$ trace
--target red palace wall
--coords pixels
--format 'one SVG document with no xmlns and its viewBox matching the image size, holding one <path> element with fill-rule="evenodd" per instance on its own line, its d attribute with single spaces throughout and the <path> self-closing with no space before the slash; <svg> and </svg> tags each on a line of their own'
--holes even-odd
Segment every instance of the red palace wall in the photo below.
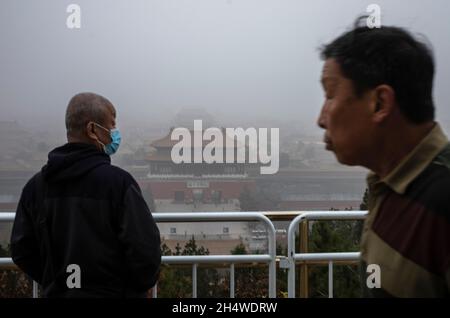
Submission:
<svg viewBox="0 0 450 318">
<path fill-rule="evenodd" d="M 213 181 L 207 181 L 209 186 L 207 187 L 188 187 L 188 181 L 179 181 L 181 180 L 174 181 L 162 180 L 158 181 L 152 180 L 140 180 L 139 183 L 141 187 L 142 191 L 146 191 L 151 190 L 154 199 L 174 199 L 174 195 L 175 191 L 183 191 L 185 194 L 185 199 L 189 200 L 193 198 L 192 189 L 203 189 L 203 194 L 205 199 L 211 199 L 211 191 L 222 191 L 221 199 L 238 199 L 242 191 L 246 188 L 251 191 L 255 189 L 255 183 L 253 180 Z"/>
</svg>

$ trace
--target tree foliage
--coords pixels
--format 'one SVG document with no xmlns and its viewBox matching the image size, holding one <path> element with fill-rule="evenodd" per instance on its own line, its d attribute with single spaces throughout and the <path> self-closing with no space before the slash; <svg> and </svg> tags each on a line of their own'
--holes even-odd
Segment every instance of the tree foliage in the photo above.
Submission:
<svg viewBox="0 0 450 318">
<path fill-rule="evenodd" d="M 355 252 L 359 251 L 359 244 L 362 228 L 362 221 L 318 221 L 312 223 L 308 245 L 308 252 L 314 253 L 335 252 Z M 333 265 L 333 296 L 347 298 L 361 297 L 361 286 L 358 268 L 358 264 L 353 265 Z M 320 265 L 308 266 L 309 278 L 309 297 L 328 297 L 328 264 Z"/>
<path fill-rule="evenodd" d="M 0 298 L 28 298 L 32 296 L 32 282 L 24 273 L 19 270 L 15 269 L 0 269 Z M 0 244 L 0 257 L 10 257 L 10 246 L 4 247 Z"/>
<path fill-rule="evenodd" d="M 158 297 L 169 298 L 179 298 L 192 297 L 192 265 L 180 267 L 179 265 L 174 266 L 168 265 L 164 265 L 161 271 L 160 278 L 158 284 Z M 218 269 L 198 266 L 197 271 L 197 297 L 226 297 L 227 291 L 224 284 L 224 280 L 221 276 Z M 164 242 L 162 245 L 162 251 L 163 255 L 209 255 L 209 250 L 202 246 L 198 246 L 194 236 L 185 245 L 183 250 L 178 242 L 173 252 Z"/>
</svg>

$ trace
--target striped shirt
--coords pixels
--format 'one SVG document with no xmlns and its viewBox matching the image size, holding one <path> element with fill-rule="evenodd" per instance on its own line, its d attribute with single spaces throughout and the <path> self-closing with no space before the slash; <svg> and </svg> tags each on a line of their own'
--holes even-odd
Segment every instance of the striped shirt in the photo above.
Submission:
<svg viewBox="0 0 450 318">
<path fill-rule="evenodd" d="M 382 179 L 373 173 L 369 174 L 367 178 L 369 189 L 369 213 L 364 225 L 361 244 L 362 281 L 366 296 L 379 297 L 450 297 L 450 143 L 437 123 L 432 130 L 399 164 L 389 175 Z M 368 288 L 366 282 L 372 272 L 366 273 L 366 269 L 369 264 L 379 265 L 381 288 Z"/>
</svg>

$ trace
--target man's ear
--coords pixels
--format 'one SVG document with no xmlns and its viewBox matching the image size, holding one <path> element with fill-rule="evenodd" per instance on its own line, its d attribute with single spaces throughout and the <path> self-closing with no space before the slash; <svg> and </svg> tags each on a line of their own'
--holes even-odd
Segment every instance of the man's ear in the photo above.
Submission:
<svg viewBox="0 0 450 318">
<path fill-rule="evenodd" d="M 376 87 L 374 91 L 374 97 L 372 111 L 373 109 L 373 120 L 377 123 L 381 123 L 386 120 L 386 118 L 390 116 L 393 112 L 396 104 L 395 97 L 395 93 L 391 86 L 387 85 L 381 85 Z"/>
<path fill-rule="evenodd" d="M 86 124 L 86 135 L 87 135 L 89 139 L 96 140 L 98 140 L 98 138 L 95 132 L 95 126 L 93 122 L 90 122 Z"/>
</svg>

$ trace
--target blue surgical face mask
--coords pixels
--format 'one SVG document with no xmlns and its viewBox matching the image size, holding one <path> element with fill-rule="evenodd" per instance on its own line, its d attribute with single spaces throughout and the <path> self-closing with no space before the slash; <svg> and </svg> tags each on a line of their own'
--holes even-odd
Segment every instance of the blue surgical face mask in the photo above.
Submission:
<svg viewBox="0 0 450 318">
<path fill-rule="evenodd" d="M 121 136 L 120 131 L 116 128 L 109 130 L 106 128 L 96 123 L 94 123 L 94 124 L 107 131 L 110 133 L 111 141 L 110 143 L 105 145 L 99 141 L 98 141 L 103 147 L 104 152 L 110 156 L 117 152 L 118 149 L 120 145 L 121 140 Z"/>
</svg>

